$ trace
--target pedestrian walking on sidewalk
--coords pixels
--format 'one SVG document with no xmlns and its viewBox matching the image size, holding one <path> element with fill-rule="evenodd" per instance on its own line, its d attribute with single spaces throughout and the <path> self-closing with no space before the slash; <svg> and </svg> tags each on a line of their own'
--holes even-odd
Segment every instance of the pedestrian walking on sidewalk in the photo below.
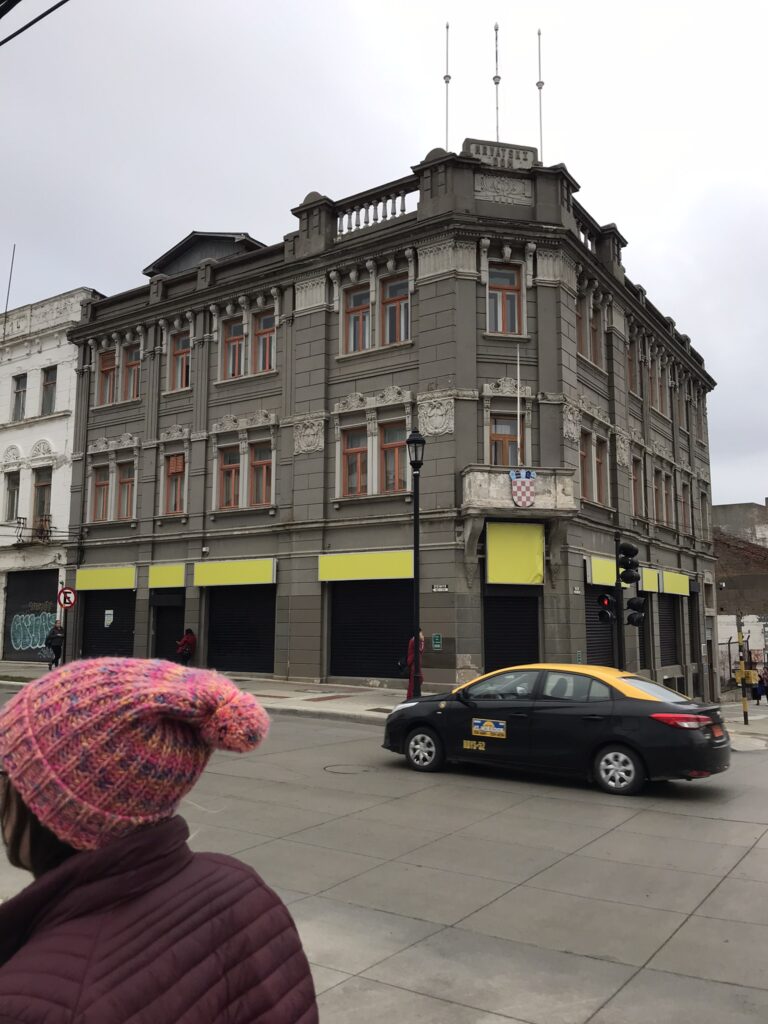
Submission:
<svg viewBox="0 0 768 1024">
<path fill-rule="evenodd" d="M 407 699 L 412 699 L 415 689 L 415 677 L 416 666 L 414 636 L 409 641 L 406 663 L 409 673 L 409 683 L 407 691 Z M 423 681 L 423 663 L 424 641 L 424 632 L 419 627 L 419 650 L 420 654 L 419 659 L 419 690 Z"/>
<path fill-rule="evenodd" d="M 52 657 L 49 662 L 49 670 L 58 666 L 60 661 L 63 647 L 65 634 L 60 620 L 57 619 L 48 634 L 45 641 L 45 645 L 51 652 Z"/>
<path fill-rule="evenodd" d="M 181 639 L 176 642 L 176 652 L 179 662 L 183 665 L 187 666 L 195 654 L 196 648 L 196 637 L 191 628 L 187 628 Z"/>
<path fill-rule="evenodd" d="M 187 668 L 164 661 L 106 658 L 71 663 L 25 686 L 0 712 L 0 824 L 10 863 L 33 873 L 35 881 L 0 907 L 0 1024 L 229 1024 L 236 1021 L 264 1024 L 317 1024 L 318 1016 L 312 979 L 295 925 L 284 904 L 251 867 L 228 856 L 191 852 L 187 824 L 175 811 L 198 780 L 214 749 L 243 752 L 256 748 L 268 732 L 268 715 L 255 698 L 214 671 Z"/>
</svg>

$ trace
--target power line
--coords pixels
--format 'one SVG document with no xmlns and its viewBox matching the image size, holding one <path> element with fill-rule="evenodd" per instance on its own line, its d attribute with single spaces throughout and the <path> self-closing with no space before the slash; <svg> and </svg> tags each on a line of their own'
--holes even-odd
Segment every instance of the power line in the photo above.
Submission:
<svg viewBox="0 0 768 1024">
<path fill-rule="evenodd" d="M 54 5 L 4 39 L 0 40 L 0 46 L 4 45 L 12 40 L 45 18 L 59 8 L 70 1 L 68 0 L 60 0 Z"/>
<path fill-rule="evenodd" d="M 0 19 L 2 18 L 21 2 L 21 0 L 4 0 L 0 5 Z"/>
</svg>

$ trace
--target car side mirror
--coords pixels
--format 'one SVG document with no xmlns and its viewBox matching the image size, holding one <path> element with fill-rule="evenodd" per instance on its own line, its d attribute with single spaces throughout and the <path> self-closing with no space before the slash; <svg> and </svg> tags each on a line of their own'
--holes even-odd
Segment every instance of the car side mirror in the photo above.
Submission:
<svg viewBox="0 0 768 1024">
<path fill-rule="evenodd" d="M 474 707 L 475 703 L 473 699 L 464 693 L 463 689 L 456 692 L 456 698 L 467 707 Z"/>
<path fill-rule="evenodd" d="M 518 685 L 516 688 L 516 695 L 519 697 L 525 697 L 529 696 L 528 691 L 526 687 L 522 685 Z"/>
</svg>

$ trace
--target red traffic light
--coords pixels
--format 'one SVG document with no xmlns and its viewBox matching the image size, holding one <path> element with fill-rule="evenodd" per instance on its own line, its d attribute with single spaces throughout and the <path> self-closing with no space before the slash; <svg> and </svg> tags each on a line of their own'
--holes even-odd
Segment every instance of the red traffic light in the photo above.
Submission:
<svg viewBox="0 0 768 1024">
<path fill-rule="evenodd" d="M 601 622 L 614 622 L 616 618 L 616 610 L 615 598 L 610 593 L 602 593 L 597 597 L 597 602 L 600 607 L 598 615 Z"/>
</svg>

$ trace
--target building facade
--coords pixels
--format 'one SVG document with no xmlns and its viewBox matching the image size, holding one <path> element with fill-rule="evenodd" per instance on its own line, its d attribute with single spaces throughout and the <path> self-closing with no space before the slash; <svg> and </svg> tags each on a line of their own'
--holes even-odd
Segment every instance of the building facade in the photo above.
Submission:
<svg viewBox="0 0 768 1024">
<path fill-rule="evenodd" d="M 427 681 L 450 684 L 495 667 L 538 659 L 601 663 L 613 660 L 612 627 L 599 621 L 596 596 L 613 578 L 614 532 L 639 546 L 649 611 L 641 631 L 627 630 L 629 663 L 694 694 L 713 690 L 714 588 L 705 397 L 714 384 L 689 340 L 625 276 L 620 256 L 625 242 L 615 225 L 599 226 L 575 200 L 578 185 L 563 165 L 543 168 L 530 148 L 467 139 L 460 155 L 436 149 L 402 178 L 336 202 L 313 191 L 294 211 L 299 227 L 270 247 L 246 235 L 192 234 L 147 268 L 147 286 L 90 303 L 70 337 L 79 354 L 72 516 L 81 527 L 81 544 L 71 550 L 68 579 L 80 592 L 71 652 L 87 656 L 105 652 L 168 656 L 186 624 L 199 634 L 198 661 L 224 669 L 311 680 L 393 678 L 412 628 L 412 482 L 404 438 L 417 425 L 427 440 L 421 480 L 421 601 Z"/>
<path fill-rule="evenodd" d="M 43 642 L 56 617 L 56 597 L 59 581 L 63 582 L 69 529 L 76 353 L 67 341 L 67 330 L 81 319 L 81 302 L 103 297 L 95 291 L 82 288 L 9 311 L 4 318 L 0 348 L 0 455 L 2 459 L 2 528 L 0 532 L 0 619 L 3 623 L 3 659 L 17 661 L 35 661 L 48 656 Z"/>
</svg>

